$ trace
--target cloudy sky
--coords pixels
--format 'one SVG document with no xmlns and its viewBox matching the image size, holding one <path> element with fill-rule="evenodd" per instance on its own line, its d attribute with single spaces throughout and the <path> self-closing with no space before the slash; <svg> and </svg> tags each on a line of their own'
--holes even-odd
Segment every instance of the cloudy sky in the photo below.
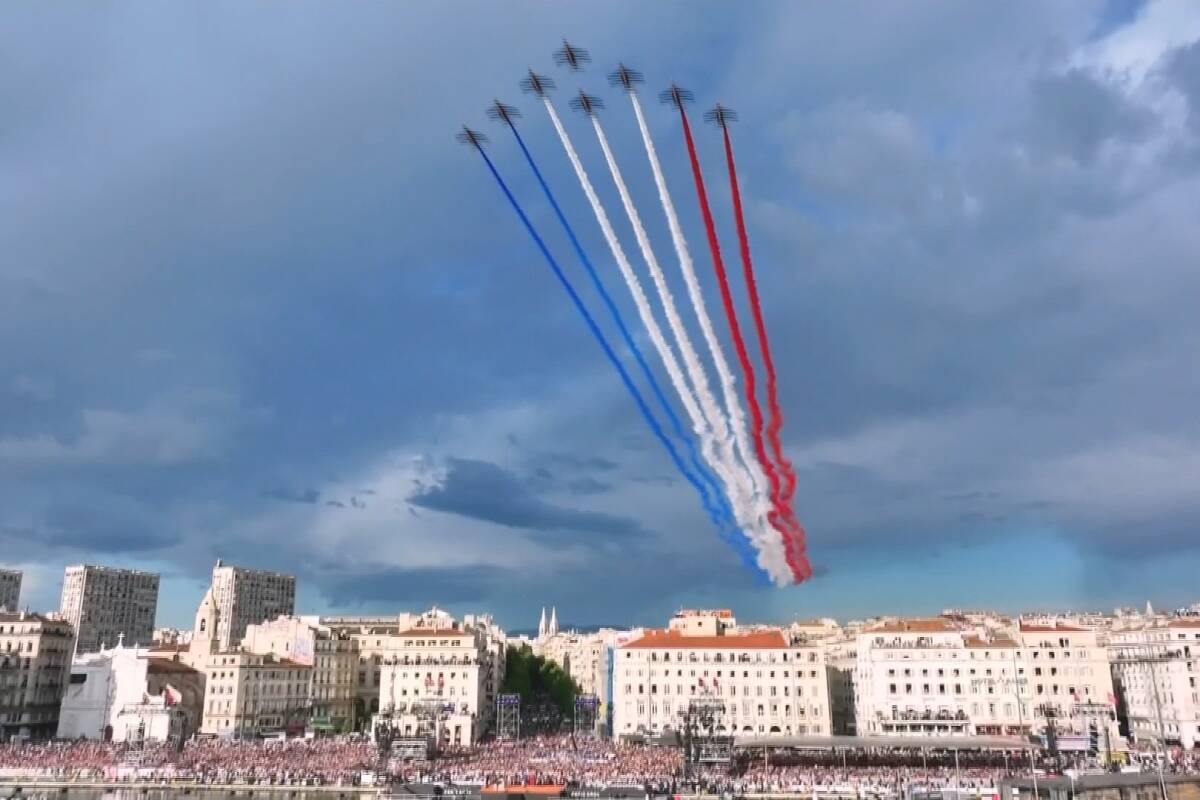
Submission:
<svg viewBox="0 0 1200 800">
<path fill-rule="evenodd" d="M 749 618 L 929 611 L 948 606 L 1059 607 L 1196 601 L 1200 555 L 1200 7 L 1188 0 L 1006 3 L 524 3 L 185 3 L 5 4 L 0 23 L 0 562 L 26 570 L 25 603 L 55 608 L 64 564 L 87 560 L 161 571 L 160 624 L 189 622 L 215 559 L 296 572 L 302 610 L 364 613 L 428 607 L 492 610 L 511 627 L 531 625 L 544 604 L 571 623 L 656 623 L 678 605 L 722 604 Z M 652 90 L 678 79 L 704 104 L 720 99 L 738 109 L 739 164 L 787 416 L 786 446 L 799 471 L 798 505 L 819 577 L 789 590 L 759 587 L 712 530 L 475 156 L 452 140 L 463 121 L 492 133 L 491 153 L 548 234 L 553 220 L 512 145 L 481 113 L 493 96 L 524 106 L 526 135 L 619 300 L 628 300 L 546 118 L 516 87 L 528 65 L 607 98 L 604 121 L 665 263 L 671 250 L 631 113 L 602 77 L 620 59 L 642 69 Z M 691 242 L 703 242 L 675 116 L 653 102 L 647 109 Z M 727 248 L 733 239 L 714 131 L 699 136 Z M 591 49 L 594 67 L 577 79 L 556 71 L 549 54 L 564 35 Z M 614 216 L 618 203 L 583 119 L 567 120 Z M 696 254 L 713 309 L 717 299 L 705 258 Z"/>
</svg>

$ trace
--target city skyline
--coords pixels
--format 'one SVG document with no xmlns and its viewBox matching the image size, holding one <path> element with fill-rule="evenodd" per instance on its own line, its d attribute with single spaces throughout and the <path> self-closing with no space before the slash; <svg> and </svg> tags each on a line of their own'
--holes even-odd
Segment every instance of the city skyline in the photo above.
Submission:
<svg viewBox="0 0 1200 800">
<path fill-rule="evenodd" d="M 1071 4 L 876 7 L 869 25 L 851 8 L 743 4 L 699 10 L 681 3 L 481 11 L 469 18 L 437 7 L 297 8 L 287 17 L 245 7 L 191 37 L 184 6 L 0 12 L 5 48 L 18 67 L 0 79 L 16 110 L 0 152 L 11 176 L 0 189 L 0 389 L 0 550 L 3 566 L 23 570 L 22 607 L 55 609 L 65 564 L 95 563 L 160 573 L 159 624 L 188 625 L 216 560 L 295 574 L 297 611 L 363 613 L 430 607 L 493 611 L 506 626 L 529 628 L 541 606 L 556 605 L 564 624 L 653 623 L 679 607 L 734 607 L 746 619 L 934 613 L 948 606 L 1095 608 L 1192 604 L 1200 565 L 1200 372 L 1196 209 L 1200 204 L 1200 16 L 1188 2 L 1102 0 Z M 612 99 L 603 75 L 624 60 L 658 89 L 677 79 L 702 97 L 738 108 L 739 169 L 788 420 L 786 450 L 798 469 L 797 513 L 808 531 L 816 577 L 797 588 L 764 589 L 740 568 L 639 422 L 636 413 L 471 156 L 452 139 L 464 119 L 482 127 L 493 95 L 527 107 L 516 85 L 529 65 L 558 76 L 550 55 L 565 36 L 590 49 L 593 63 L 574 83 Z M 617 279 L 550 126 L 530 113 L 522 128 L 607 278 Z M 603 119 L 661 258 L 670 248 L 631 115 L 611 101 Z M 497 135 L 491 151 L 523 197 L 537 189 Z M 647 102 L 648 123 L 662 143 L 679 138 L 671 110 Z M 619 208 L 598 151 L 579 147 L 609 208 Z M 720 176 L 720 137 L 696 126 L 705 171 Z M 686 159 L 662 148 L 671 185 L 687 185 Z"/>
<path fill-rule="evenodd" d="M 980 613 L 1005 615 L 1013 619 L 1042 617 L 1067 618 L 1077 615 L 1096 615 L 1108 617 L 1122 609 L 1139 613 L 1152 609 L 1156 614 L 1183 612 L 1190 614 L 1200 613 L 1200 596 L 1194 595 L 1178 601 L 1158 604 L 1151 597 L 1107 607 L 1079 605 L 1074 606 L 1027 603 L 1023 605 L 1003 606 L 984 603 L 931 603 L 923 605 L 907 605 L 903 602 L 864 608 L 858 613 L 833 613 L 814 608 L 810 613 L 779 616 L 760 616 L 738 613 L 736 606 L 716 600 L 704 607 L 732 609 L 742 624 L 786 625 L 792 622 L 831 619 L 841 624 L 878 619 L 937 617 L 949 613 Z M 482 613 L 493 617 L 499 626 L 513 636 L 537 635 L 545 628 L 563 632 L 608 629 L 624 630 L 655 626 L 661 618 L 648 615 L 624 619 L 612 617 L 589 620 L 574 619 L 569 613 L 560 618 L 557 605 L 551 602 L 532 608 L 533 616 L 496 614 L 488 607 L 477 604 L 446 604 L 433 597 L 426 602 L 399 606 L 378 605 L 367 611 L 361 608 L 348 612 L 344 609 L 296 606 L 293 613 L 298 616 L 337 618 L 411 616 L 425 609 L 441 609 L 457 616 Z M 156 630 L 191 630 L 195 622 L 196 603 L 203 603 L 212 584 L 201 582 L 194 585 L 196 596 L 177 593 L 170 608 L 181 607 L 184 613 L 178 615 L 172 611 L 157 615 L 154 624 Z M 235 571 L 276 577 L 286 582 L 293 578 L 268 568 L 218 563 L 212 573 Z M 39 606 L 23 594 L 20 606 L 9 611 L 25 610 L 42 614 L 60 611 L 59 605 Z M 122 569 L 109 564 L 89 564 L 89 568 L 104 570 Z M 301 583 L 294 587 L 295 595 L 303 598 L 305 586 Z M 680 604 L 664 612 L 668 617 L 686 607 Z M 82 565 L 67 565 L 67 573 Z M 272 619 L 274 615 L 267 613 L 264 619 Z M 550 621 L 545 617 L 548 609 L 551 614 Z M 61 593 L 61 579 L 56 590 Z"/>
</svg>

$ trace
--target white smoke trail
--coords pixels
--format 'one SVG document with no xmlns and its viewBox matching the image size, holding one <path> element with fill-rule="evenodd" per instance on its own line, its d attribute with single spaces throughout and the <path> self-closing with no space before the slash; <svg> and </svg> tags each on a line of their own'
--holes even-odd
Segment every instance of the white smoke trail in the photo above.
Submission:
<svg viewBox="0 0 1200 800">
<path fill-rule="evenodd" d="M 744 410 L 735 390 L 735 379 L 729 367 L 707 311 L 687 244 L 666 184 L 665 178 L 636 93 L 629 92 L 630 97 L 664 212 L 666 217 L 687 290 L 719 378 L 728 415 L 728 430 L 725 417 L 715 429 L 728 445 L 730 430 L 746 473 L 750 478 L 756 500 L 757 519 L 772 532 L 766 517 L 771 507 L 765 489 L 765 477 L 750 445 Z M 772 562 L 786 564 L 781 534 L 774 533 L 766 538 L 772 549 Z"/>
<path fill-rule="evenodd" d="M 736 489 L 736 482 L 714 451 L 712 438 L 703 435 L 706 428 L 702 414 L 680 368 L 673 351 L 665 339 L 638 278 L 627 258 L 595 189 L 549 97 L 543 97 L 544 102 L 554 127 L 601 228 L 606 241 L 634 300 L 639 316 L 663 362 L 672 383 L 682 402 L 696 432 L 701 435 L 702 455 L 726 485 L 730 496 Z M 779 582 L 778 566 L 764 547 L 769 541 L 754 524 L 756 518 L 752 515 L 744 520 L 735 503 L 735 516 L 739 524 L 749 535 L 758 552 L 758 563 L 775 581 Z M 615 167 L 601 129 L 597 128 L 610 161 L 610 167 Z"/>
<path fill-rule="evenodd" d="M 691 384 L 699 398 L 699 404 L 682 375 L 675 376 L 678 369 L 673 352 L 665 342 L 660 350 L 676 388 L 682 398 L 702 443 L 702 452 L 722 481 L 731 499 L 738 522 L 763 554 L 762 565 L 776 582 L 788 582 L 791 573 L 779 547 L 779 537 L 759 513 L 751 481 L 738 462 L 728 437 L 717 438 L 716 431 L 725 431 L 725 419 L 708 385 L 707 377 L 677 309 L 672 295 L 598 117 L 593 115 L 592 120 L 599 142 L 672 331 L 681 352 Z M 641 311 L 645 299 L 636 275 L 630 274 L 626 279 Z M 648 326 L 655 324 L 648 306 L 642 315 Z"/>
</svg>

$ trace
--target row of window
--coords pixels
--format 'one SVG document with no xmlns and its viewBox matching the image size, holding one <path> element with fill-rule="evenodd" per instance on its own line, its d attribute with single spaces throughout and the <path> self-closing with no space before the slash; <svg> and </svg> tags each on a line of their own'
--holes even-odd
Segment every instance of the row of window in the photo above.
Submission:
<svg viewBox="0 0 1200 800">
<path fill-rule="evenodd" d="M 726 676 L 723 670 L 716 670 L 714 675 L 710 675 L 710 670 L 703 670 L 700 677 L 705 678 L 714 677 L 718 679 L 726 678 L 735 680 L 739 677 L 736 671 L 730 670 Z M 644 671 L 648 677 L 653 678 L 659 676 L 667 678 L 671 677 L 671 671 L 667 669 L 661 670 L 649 669 Z M 624 676 L 628 678 L 636 673 L 637 677 L 643 677 L 643 669 L 634 670 L 628 667 L 624 671 Z M 795 675 L 796 679 L 802 679 L 806 676 L 804 670 L 797 670 Z M 815 670 L 808 672 L 808 678 L 817 679 L 820 673 Z M 750 679 L 750 673 L 745 669 L 740 677 L 744 679 Z M 755 678 L 760 679 L 764 678 L 762 669 L 755 672 Z M 790 678 L 790 671 L 782 670 L 781 678 Z M 697 677 L 697 670 L 691 669 L 688 676 L 693 678 Z M 770 680 L 776 678 L 776 671 L 772 670 L 768 672 Z M 675 677 L 684 677 L 683 670 L 678 669 Z"/>
<path fill-rule="evenodd" d="M 769 652 L 764 660 L 762 652 L 748 653 L 715 653 L 690 651 L 686 653 L 682 651 L 652 651 L 649 658 L 650 662 L 681 662 L 685 659 L 691 663 L 753 663 L 764 662 L 768 663 L 789 662 L 789 653 L 785 652 L 781 654 Z M 797 662 L 805 660 L 815 664 L 818 660 L 818 652 L 812 651 L 805 653 L 795 653 L 790 661 Z M 632 658 L 632 651 L 626 650 L 625 655 L 627 659 Z"/>
</svg>

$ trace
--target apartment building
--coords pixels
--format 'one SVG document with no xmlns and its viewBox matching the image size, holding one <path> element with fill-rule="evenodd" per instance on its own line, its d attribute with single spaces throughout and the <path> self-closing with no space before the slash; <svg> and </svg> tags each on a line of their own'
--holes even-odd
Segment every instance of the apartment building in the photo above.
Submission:
<svg viewBox="0 0 1200 800">
<path fill-rule="evenodd" d="M 1118 709 L 1132 739 L 1139 743 L 1176 745 L 1191 750 L 1200 740 L 1200 688 L 1196 685 L 1200 672 L 1200 618 L 1192 617 L 1147 619 L 1139 628 L 1112 632 L 1108 645 L 1114 682 L 1118 696 Z"/>
<path fill-rule="evenodd" d="M 217 652 L 205 658 L 204 670 L 206 678 L 201 732 L 243 739 L 278 733 L 299 734 L 305 730 L 310 716 L 313 667 L 273 656 L 244 652 Z"/>
<path fill-rule="evenodd" d="M 213 570 L 210 592 L 219 614 L 215 634 L 218 650 L 230 650 L 236 648 L 243 639 L 248 625 L 294 614 L 296 582 L 294 576 L 278 572 L 254 569 L 224 564 L 219 560 Z"/>
<path fill-rule="evenodd" d="M 888 620 L 865 628 L 857 634 L 854 681 L 855 730 L 859 735 L 966 736 L 1043 734 L 1052 726 L 1066 749 L 1069 741 L 1077 745 L 1097 726 L 1110 738 L 1116 734 L 1112 687 L 1107 654 L 1094 631 L 1058 623 L 1044 624 L 1021 623 L 1007 627 L 972 625 L 961 620 L 940 618 Z"/>
<path fill-rule="evenodd" d="M 6 611 L 15 612 L 19 610 L 19 602 L 23 575 L 21 571 L 12 569 L 0 568 L 0 612 Z"/>
<path fill-rule="evenodd" d="M 467 615 L 460 624 L 442 610 L 434 609 L 415 620 L 413 626 L 381 641 L 387 645 L 380 667 L 380 711 L 372 722 L 390 725 L 403 736 L 434 735 L 444 744 L 467 745 L 477 741 L 493 727 L 497 694 L 503 679 L 505 641 L 503 633 L 488 616 Z"/>
<path fill-rule="evenodd" d="M 132 644 L 149 644 L 153 638 L 159 588 L 159 576 L 154 573 L 136 570 L 81 564 L 65 568 L 59 614 L 70 623 L 75 634 L 77 652 L 96 652 L 102 648 L 116 646 L 119 637 Z"/>
<path fill-rule="evenodd" d="M 703 705 L 714 712 L 710 733 L 718 735 L 769 736 L 827 735 L 832 731 L 823 645 L 801 637 L 791 638 L 778 628 L 739 631 L 731 611 L 682 611 L 673 618 L 666 629 L 648 629 L 613 649 L 613 737 L 658 733 L 682 729 L 686 715 Z"/>
<path fill-rule="evenodd" d="M 268 621 L 247 626 L 241 649 L 248 652 L 274 656 L 312 667 L 310 726 L 318 732 L 348 732 L 354 729 L 359 716 L 356 691 L 359 663 L 358 641 L 345 632 L 321 625 L 317 617 L 281 617 Z"/>
<path fill-rule="evenodd" d="M 0 612 L 0 742 L 21 739 L 41 740 L 51 738 L 55 735 L 71 657 L 73 634 L 68 622 L 36 614 Z"/>
</svg>

